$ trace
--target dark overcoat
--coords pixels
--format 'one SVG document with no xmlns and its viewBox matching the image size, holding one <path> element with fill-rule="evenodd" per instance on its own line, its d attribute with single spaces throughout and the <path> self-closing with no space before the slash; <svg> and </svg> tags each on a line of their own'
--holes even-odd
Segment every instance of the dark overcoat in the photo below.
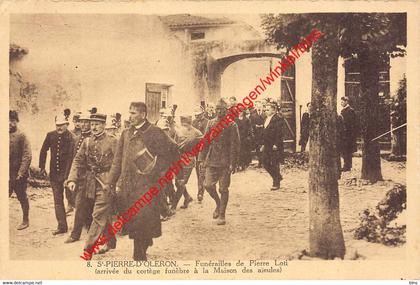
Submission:
<svg viewBox="0 0 420 285">
<path fill-rule="evenodd" d="M 126 201 L 125 210 L 129 208 L 154 185 L 159 188 L 158 180 L 167 172 L 171 163 L 179 161 L 179 153 L 177 144 L 158 127 L 147 121 L 138 130 L 134 127 L 124 130 L 118 143 L 116 152 L 108 178 L 108 184 L 115 185 L 120 177 L 119 184 L 121 188 L 123 199 L 121 200 Z M 159 207 L 159 197 L 154 197 L 149 204 L 145 206 L 131 219 L 127 225 L 127 229 L 129 233 L 129 237 L 133 239 L 142 239 L 146 240 L 161 236 L 161 225 Z M 150 174 L 143 175 L 138 172 L 135 163 L 134 158 L 145 146 L 152 155 L 157 157 L 156 165 Z M 160 190 L 159 194 L 163 193 Z"/>
<path fill-rule="evenodd" d="M 272 157 L 276 156 L 277 159 L 281 162 L 285 161 L 284 160 L 283 129 L 284 131 L 283 124 L 283 119 L 278 114 L 274 114 L 266 128 L 264 128 L 263 133 L 263 137 L 264 153 L 266 157 Z M 277 151 L 273 151 L 273 146 L 277 146 Z"/>
<path fill-rule="evenodd" d="M 342 133 L 342 151 L 345 153 L 352 153 L 357 151 L 357 131 L 358 127 L 357 121 L 357 117 L 354 109 L 349 106 L 342 109 L 341 114 L 343 121 L 341 135 Z"/>
</svg>

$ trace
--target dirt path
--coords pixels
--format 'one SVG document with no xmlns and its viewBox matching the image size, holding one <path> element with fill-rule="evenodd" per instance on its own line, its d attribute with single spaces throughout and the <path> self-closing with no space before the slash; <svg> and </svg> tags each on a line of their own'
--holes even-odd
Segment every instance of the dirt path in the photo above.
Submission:
<svg viewBox="0 0 420 285">
<path fill-rule="evenodd" d="M 280 191 L 270 192 L 271 182 L 267 173 L 261 169 L 252 168 L 233 175 L 227 212 L 227 226 L 217 226 L 211 216 L 215 204 L 206 193 L 203 204 L 191 203 L 189 208 L 185 210 L 179 209 L 173 218 L 163 223 L 163 236 L 155 240 L 149 251 L 149 259 L 205 260 L 214 259 L 234 260 L 241 259 L 267 259 L 284 258 L 292 253 L 308 247 L 308 172 L 300 169 L 288 169 L 283 172 L 284 179 Z M 70 244 L 63 244 L 68 235 L 52 236 L 51 232 L 56 226 L 51 188 L 37 189 L 30 188 L 30 228 L 19 232 L 15 228 L 21 217 L 20 207 L 16 197 L 10 198 L 10 255 L 12 259 L 39 260 L 78 260 L 83 248 L 85 232 L 80 241 Z M 404 259 L 405 246 L 391 247 L 354 240 L 352 236 L 353 230 L 358 224 L 358 214 L 368 207 L 373 207 L 383 198 L 394 182 L 405 183 L 405 164 L 382 161 L 382 168 L 385 181 L 373 185 L 357 186 L 346 186 L 343 181 L 360 173 L 361 159 L 355 157 L 353 173 L 345 173 L 339 182 L 340 192 L 341 221 L 348 251 L 356 251 L 368 259 Z M 126 237 L 119 237 L 117 248 L 103 256 L 95 256 L 94 259 L 131 259 L 133 242 Z M 195 199 L 196 193 L 196 180 L 193 174 L 188 189 Z M 70 228 L 73 223 L 74 215 L 67 218 Z"/>
</svg>

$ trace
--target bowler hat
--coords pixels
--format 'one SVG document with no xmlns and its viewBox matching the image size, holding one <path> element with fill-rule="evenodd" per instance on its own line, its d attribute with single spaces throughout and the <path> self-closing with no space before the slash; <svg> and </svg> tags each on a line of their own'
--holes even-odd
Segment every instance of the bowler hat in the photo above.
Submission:
<svg viewBox="0 0 420 285">
<path fill-rule="evenodd" d="M 19 122 L 18 114 L 17 111 L 14 110 L 10 110 L 9 113 L 9 120 L 17 120 L 15 121 Z"/>
</svg>

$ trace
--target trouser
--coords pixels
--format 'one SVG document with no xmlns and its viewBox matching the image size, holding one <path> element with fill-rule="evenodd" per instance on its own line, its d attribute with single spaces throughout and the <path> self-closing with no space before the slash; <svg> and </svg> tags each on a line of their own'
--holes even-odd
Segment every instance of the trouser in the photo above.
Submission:
<svg viewBox="0 0 420 285">
<path fill-rule="evenodd" d="M 264 151 L 263 154 L 263 165 L 266 170 L 270 175 L 272 178 L 273 182 L 273 186 L 279 186 L 280 184 L 281 177 L 280 170 L 280 162 L 277 151 Z"/>
<path fill-rule="evenodd" d="M 198 185 L 198 191 L 197 198 L 200 202 L 202 199 L 204 194 L 204 190 L 205 190 L 204 186 L 205 170 L 203 166 L 202 168 L 203 161 L 198 161 L 197 159 L 196 163 L 196 167 L 195 167 Z"/>
<path fill-rule="evenodd" d="M 28 222 L 29 216 L 29 203 L 26 192 L 27 186 L 27 178 L 23 178 L 18 180 L 14 180 L 13 182 L 9 181 L 9 197 L 11 196 L 13 192 L 15 192 L 18 200 L 20 202 L 23 214 L 23 220 L 24 222 Z"/>
<path fill-rule="evenodd" d="M 186 184 L 187 184 L 191 175 L 193 168 L 191 167 L 184 167 L 182 171 L 179 176 L 176 177 L 175 182 L 175 183 L 177 190 L 175 194 L 175 199 L 172 208 L 176 208 L 179 201 L 182 196 L 184 196 L 185 201 L 191 197 L 188 192 L 186 188 Z"/>
<path fill-rule="evenodd" d="M 301 152 L 305 152 L 308 140 L 304 140 L 302 141 L 301 142 Z"/>
<path fill-rule="evenodd" d="M 75 208 L 75 193 L 74 193 L 71 191 L 66 187 L 65 188 L 65 194 L 68 205 L 69 206 Z"/>
<path fill-rule="evenodd" d="M 102 234 L 107 235 L 108 245 L 115 243 L 115 235 L 111 235 L 107 230 L 112 218 L 112 201 L 110 193 L 105 193 L 101 187 L 98 184 L 96 188 L 95 198 L 92 217 L 93 217 L 92 223 L 88 232 L 88 236 L 86 241 L 85 248 L 91 248 Z"/>
<path fill-rule="evenodd" d="M 159 199 L 159 203 L 158 205 L 160 214 L 162 217 L 166 217 L 170 215 L 170 205 L 174 205 L 175 201 L 175 193 L 174 186 L 172 180 L 166 185 L 165 184 L 164 191 L 155 199 Z M 168 200 L 169 198 L 169 202 L 168 204 Z"/>
<path fill-rule="evenodd" d="M 260 144 L 256 144 L 256 146 L 255 150 L 258 160 L 258 166 L 260 167 L 262 164 L 262 154 L 260 150 L 260 149 L 262 145 Z"/>
<path fill-rule="evenodd" d="M 57 229 L 63 231 L 67 231 L 68 227 L 67 225 L 65 209 L 64 204 L 64 187 L 63 185 L 64 181 L 50 181 L 51 186 L 53 191 L 54 200 L 55 214 L 58 224 Z"/>
<path fill-rule="evenodd" d="M 348 171 L 352 169 L 352 152 L 343 152 L 342 155 L 344 162 L 343 170 L 346 171 Z"/>
<path fill-rule="evenodd" d="M 134 244 L 133 259 L 137 261 L 143 261 L 147 260 L 147 251 L 148 247 L 152 245 L 153 243 L 152 239 L 147 239 L 137 238 L 135 239 L 134 240 Z"/>
<path fill-rule="evenodd" d="M 75 211 L 74 224 L 73 229 L 71 233 L 71 237 L 76 240 L 80 239 L 81 234 L 82 230 L 85 225 L 89 227 L 92 221 L 92 215 L 94 207 L 95 201 L 86 197 L 85 191 L 76 191 L 75 200 Z"/>
<path fill-rule="evenodd" d="M 220 217 L 224 218 L 228 202 L 230 181 L 231 177 L 231 173 L 229 167 L 215 167 L 207 166 L 205 169 L 205 188 L 211 197 L 215 200 L 217 209 L 219 209 Z M 217 181 L 219 184 L 219 190 L 221 197 L 217 194 L 216 187 Z"/>
</svg>

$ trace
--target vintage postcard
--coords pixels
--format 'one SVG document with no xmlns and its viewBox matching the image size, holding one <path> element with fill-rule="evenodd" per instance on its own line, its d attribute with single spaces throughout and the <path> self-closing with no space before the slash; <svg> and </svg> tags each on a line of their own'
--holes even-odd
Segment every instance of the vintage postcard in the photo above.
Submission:
<svg viewBox="0 0 420 285">
<path fill-rule="evenodd" d="M 1 195 L 0 278 L 5 280 L 92 279 L 392 279 L 415 280 L 420 278 L 419 133 L 419 68 L 418 1 L 357 2 L 335 1 L 164 1 L 160 2 L 74 1 L 0 1 L 1 170 Z"/>
</svg>

